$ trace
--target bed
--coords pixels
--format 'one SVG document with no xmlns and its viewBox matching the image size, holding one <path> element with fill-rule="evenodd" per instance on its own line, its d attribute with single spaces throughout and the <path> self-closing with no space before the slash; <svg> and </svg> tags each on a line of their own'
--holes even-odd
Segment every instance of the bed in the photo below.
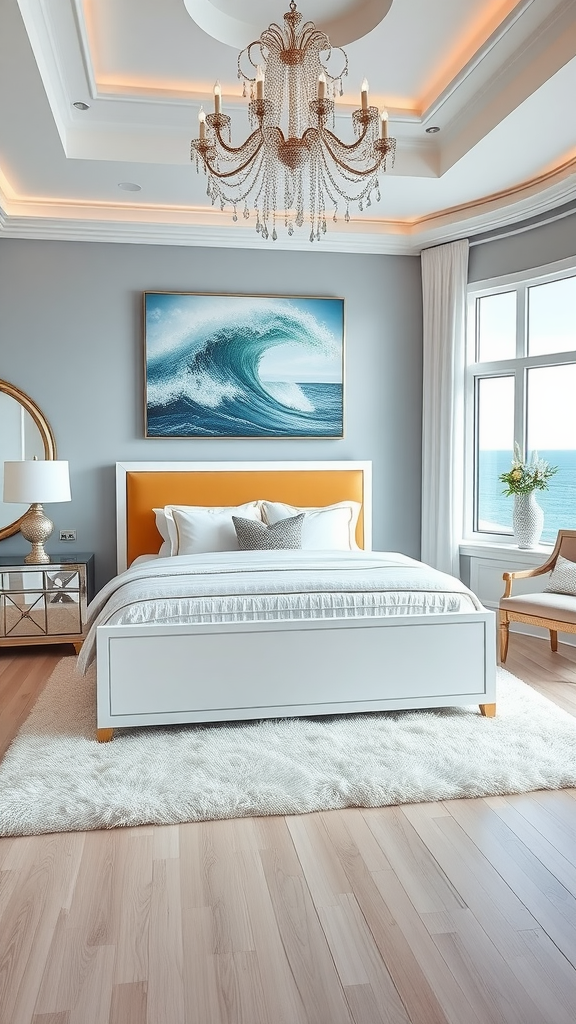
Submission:
<svg viewBox="0 0 576 1024">
<path fill-rule="evenodd" d="M 371 551 L 371 464 L 366 462 L 182 463 L 118 463 L 116 468 L 118 576 L 99 594 L 89 609 L 89 630 L 79 661 L 83 672 L 95 655 L 97 670 L 97 739 L 109 742 L 116 728 L 478 704 L 482 715 L 495 715 L 495 619 L 461 582 L 395 552 Z M 259 506 L 254 515 L 267 521 L 280 502 L 293 511 L 308 539 L 305 550 L 186 552 L 184 526 L 189 521 L 197 527 L 196 513 L 182 512 L 191 506 L 244 509 Z M 355 509 L 349 526 L 350 550 L 314 548 L 313 530 L 333 526 L 339 532 L 321 534 L 331 544 L 339 542 L 343 520 L 340 509 Z M 152 510 L 168 509 L 180 528 L 178 555 L 166 554 L 165 521 Z"/>
</svg>

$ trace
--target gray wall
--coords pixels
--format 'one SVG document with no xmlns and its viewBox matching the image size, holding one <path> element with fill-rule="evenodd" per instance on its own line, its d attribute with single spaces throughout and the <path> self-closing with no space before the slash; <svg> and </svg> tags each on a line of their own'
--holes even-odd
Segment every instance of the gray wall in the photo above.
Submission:
<svg viewBox="0 0 576 1024">
<path fill-rule="evenodd" d="M 73 502 L 46 508 L 56 528 L 46 548 L 58 549 L 57 530 L 67 528 L 77 529 L 77 544 L 65 544 L 64 551 L 95 551 L 99 587 L 115 572 L 114 462 L 125 460 L 211 460 L 372 459 L 374 478 L 374 547 L 419 555 L 420 533 L 421 416 L 421 301 L 419 258 L 322 253 L 320 248 L 297 253 L 135 245 L 0 239 L 0 376 L 27 392 L 43 410 L 55 433 L 59 456 L 70 461 Z M 346 301 L 345 437 L 340 440 L 166 440 L 143 438 L 143 341 L 142 292 L 149 290 L 343 296 Z M 19 534 L 2 542 L 0 552 L 7 554 L 26 550 Z"/>
<path fill-rule="evenodd" d="M 480 244 L 471 243 L 469 262 L 469 282 L 482 281 L 536 268 L 576 255 L 576 213 L 556 221 L 509 236 Z"/>
</svg>

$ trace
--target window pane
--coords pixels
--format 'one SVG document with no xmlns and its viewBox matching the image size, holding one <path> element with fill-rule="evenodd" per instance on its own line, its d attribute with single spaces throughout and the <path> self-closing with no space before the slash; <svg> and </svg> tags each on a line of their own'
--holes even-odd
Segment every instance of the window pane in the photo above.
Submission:
<svg viewBox="0 0 576 1024">
<path fill-rule="evenodd" d="M 509 469 L 513 455 L 514 433 L 514 376 L 479 378 L 477 382 L 477 435 L 476 474 L 476 530 L 482 532 L 512 534 L 512 500 L 502 494 L 504 486 L 498 476 Z"/>
<path fill-rule="evenodd" d="M 576 350 L 576 276 L 528 288 L 528 355 L 537 355 Z"/>
<path fill-rule="evenodd" d="M 478 328 L 478 347 L 477 360 L 483 362 L 504 359 L 516 358 L 516 291 L 482 297 L 477 300 Z"/>
<path fill-rule="evenodd" d="M 549 542 L 555 540 L 558 529 L 576 529 L 576 363 L 559 366 L 533 368 L 528 371 L 528 451 L 535 450 L 552 465 L 558 466 L 558 473 L 550 480 L 548 490 L 535 492 L 537 500 L 544 510 L 545 520 L 542 541 Z"/>
</svg>

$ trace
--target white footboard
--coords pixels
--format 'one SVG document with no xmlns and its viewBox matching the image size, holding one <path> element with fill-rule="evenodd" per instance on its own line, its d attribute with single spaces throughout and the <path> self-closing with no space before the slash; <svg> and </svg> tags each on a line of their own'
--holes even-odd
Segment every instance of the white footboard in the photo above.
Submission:
<svg viewBox="0 0 576 1024">
<path fill-rule="evenodd" d="M 495 699 L 495 629 L 493 612 L 393 617 L 189 625 L 100 626 L 97 641 L 97 724 L 101 731 L 118 727 L 327 714 L 494 703 Z"/>
</svg>

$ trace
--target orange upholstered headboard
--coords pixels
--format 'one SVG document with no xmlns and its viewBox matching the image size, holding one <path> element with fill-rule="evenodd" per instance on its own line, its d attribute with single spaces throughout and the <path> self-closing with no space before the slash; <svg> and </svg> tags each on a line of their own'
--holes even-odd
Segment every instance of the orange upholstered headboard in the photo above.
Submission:
<svg viewBox="0 0 576 1024">
<path fill-rule="evenodd" d="M 322 506 L 346 499 L 352 499 L 363 504 L 355 535 L 359 548 L 371 548 L 371 462 L 189 463 L 176 463 L 116 463 L 117 502 L 117 539 L 118 571 L 123 571 L 138 555 L 155 553 L 159 550 L 161 539 L 156 527 L 153 509 L 169 504 L 184 504 L 205 506 L 236 505 L 257 499 L 281 501 L 298 506 Z"/>
</svg>

